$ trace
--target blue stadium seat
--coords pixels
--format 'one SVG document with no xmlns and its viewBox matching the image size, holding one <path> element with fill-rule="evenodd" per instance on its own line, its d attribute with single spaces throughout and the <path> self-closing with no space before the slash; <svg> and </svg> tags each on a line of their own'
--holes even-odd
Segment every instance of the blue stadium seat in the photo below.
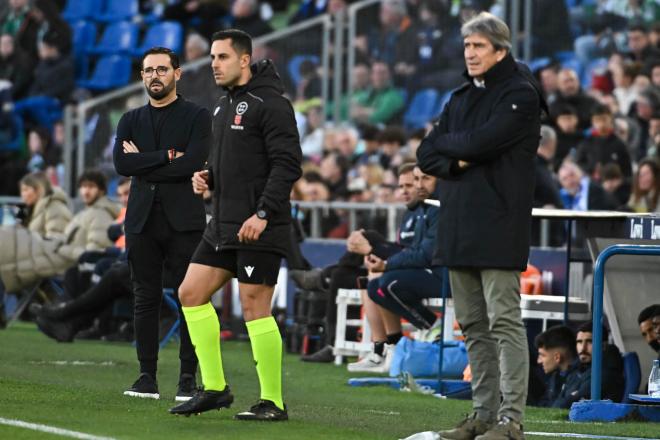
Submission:
<svg viewBox="0 0 660 440">
<path fill-rule="evenodd" d="M 134 50 L 137 44 L 138 34 L 138 29 L 135 24 L 128 22 L 118 22 L 109 25 L 104 31 L 99 43 L 94 47 L 88 49 L 88 53 L 105 55 L 110 54 L 116 54 L 129 53 Z"/>
<path fill-rule="evenodd" d="M 131 71 L 131 60 L 127 57 L 119 55 L 111 55 L 103 57 L 98 60 L 90 79 L 78 81 L 77 84 L 80 87 L 97 91 L 103 91 L 123 86 L 129 83 Z"/>
<path fill-rule="evenodd" d="M 572 59 L 568 59 L 561 61 L 562 68 L 566 68 L 574 70 L 577 74 L 580 79 L 583 71 L 583 67 L 581 61 L 576 58 L 570 58 Z"/>
<path fill-rule="evenodd" d="M 96 14 L 94 16 L 94 20 L 101 22 L 107 22 L 107 23 L 125 20 L 130 20 L 135 16 L 139 14 L 139 4 L 138 0 L 105 0 L 105 8 L 101 9 L 97 8 Z"/>
<path fill-rule="evenodd" d="M 625 382 L 624 387 L 624 393 L 622 397 L 622 403 L 632 403 L 628 395 L 638 393 L 641 382 L 641 370 L 639 358 L 636 352 L 623 353 L 624 377 Z"/>
<path fill-rule="evenodd" d="M 141 44 L 136 49 L 132 51 L 133 56 L 137 57 L 141 57 L 145 51 L 156 46 L 165 47 L 170 49 L 177 53 L 180 53 L 182 48 L 183 33 L 184 33 L 182 25 L 180 23 L 172 21 L 165 21 L 154 25 L 148 29 Z"/>
<path fill-rule="evenodd" d="M 297 86 L 301 79 L 302 79 L 299 70 L 300 66 L 303 62 L 308 60 L 312 62 L 317 65 L 320 63 L 319 57 L 315 55 L 297 55 L 292 57 L 287 66 L 288 73 L 293 83 Z"/>
<path fill-rule="evenodd" d="M 103 1 L 100 0 L 95 2 L 88 0 L 67 0 L 66 6 L 62 12 L 62 17 L 70 23 L 91 18 L 97 10 L 101 9 L 103 5 Z"/>
<path fill-rule="evenodd" d="M 72 24 L 72 29 L 73 37 L 72 37 L 76 79 L 82 79 L 88 77 L 88 66 L 89 62 L 87 53 L 95 44 L 97 31 L 96 26 L 93 22 L 83 21 L 78 21 Z"/>
<path fill-rule="evenodd" d="M 440 111 L 441 107 L 440 93 L 435 89 L 428 88 L 418 91 L 413 97 L 403 117 L 404 125 L 408 130 L 413 130 L 423 128 L 425 124 L 437 116 Z"/>
<path fill-rule="evenodd" d="M 451 90 L 442 95 L 442 96 L 440 100 L 439 110 L 438 114 L 442 112 L 444 108 L 448 103 L 453 93 L 453 90 Z"/>
<path fill-rule="evenodd" d="M 528 64 L 529 69 L 533 72 L 535 72 L 547 66 L 552 63 L 552 62 L 551 58 L 547 57 L 541 57 L 543 58 L 538 58 L 530 60 Z"/>
</svg>

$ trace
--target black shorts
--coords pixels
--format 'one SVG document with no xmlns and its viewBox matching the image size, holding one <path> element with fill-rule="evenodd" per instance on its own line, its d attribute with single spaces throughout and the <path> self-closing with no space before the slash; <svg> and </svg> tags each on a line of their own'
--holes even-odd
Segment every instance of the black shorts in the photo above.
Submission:
<svg viewBox="0 0 660 440">
<path fill-rule="evenodd" d="M 233 249 L 216 251 L 214 247 L 202 238 L 191 259 L 191 263 L 201 264 L 208 266 L 221 268 L 233 273 L 240 283 L 253 284 L 262 284 L 273 286 L 277 283 L 278 276 L 282 257 L 276 253 L 248 250 L 239 250 Z"/>
</svg>

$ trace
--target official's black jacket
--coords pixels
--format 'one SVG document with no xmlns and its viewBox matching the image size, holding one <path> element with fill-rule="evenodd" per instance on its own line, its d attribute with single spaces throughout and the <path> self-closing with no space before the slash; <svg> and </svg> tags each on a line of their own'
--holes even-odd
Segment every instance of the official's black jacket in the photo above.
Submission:
<svg viewBox="0 0 660 440">
<path fill-rule="evenodd" d="M 472 80 L 454 92 L 433 130 L 422 142 L 417 152 L 418 163 L 423 172 L 442 178 L 440 199 L 442 204 L 440 211 L 438 243 L 433 263 L 440 266 L 512 269 L 525 270 L 529 251 L 531 215 L 535 176 L 534 161 L 540 137 L 540 113 L 545 104 L 538 86 L 526 66 L 517 64 L 510 54 L 485 73 L 485 87 L 477 87 Z M 462 171 L 458 166 L 459 159 L 472 164 Z"/>
<path fill-rule="evenodd" d="M 209 160 L 209 182 L 213 192 L 213 217 L 204 233 L 204 239 L 217 249 L 244 249 L 261 250 L 286 255 L 290 232 L 289 225 L 291 221 L 290 192 L 293 184 L 301 175 L 302 154 L 293 110 L 289 101 L 283 95 L 283 85 L 271 60 L 262 60 L 252 66 L 252 77 L 246 85 L 234 88 L 219 100 L 215 110 L 213 123 L 214 143 Z M 266 210 L 268 217 L 267 226 L 257 242 L 249 244 L 239 243 L 237 235 L 244 221 L 256 213 L 258 209 Z"/>
<path fill-rule="evenodd" d="M 162 124 L 162 130 L 158 136 L 160 143 L 156 146 L 156 137 L 153 127 L 149 104 L 125 113 L 118 124 L 113 156 L 116 170 L 120 175 L 133 176 L 125 221 L 125 232 L 130 233 L 140 233 L 148 217 L 157 191 L 168 220 L 176 231 L 203 230 L 206 225 L 204 208 L 202 198 L 193 193 L 191 179 L 194 172 L 202 169 L 208 154 L 212 139 L 210 111 L 183 99 L 180 95 L 171 105 Z M 138 153 L 124 153 L 122 144 L 123 140 L 132 140 L 141 152 Z M 166 152 L 170 147 L 185 154 L 169 163 Z"/>
</svg>

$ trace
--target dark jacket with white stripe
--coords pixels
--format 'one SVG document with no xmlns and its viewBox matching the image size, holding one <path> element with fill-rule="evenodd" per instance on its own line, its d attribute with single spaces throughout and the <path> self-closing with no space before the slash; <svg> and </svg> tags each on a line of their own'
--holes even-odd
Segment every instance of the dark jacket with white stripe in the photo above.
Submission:
<svg viewBox="0 0 660 440">
<path fill-rule="evenodd" d="M 290 232 L 289 225 L 291 221 L 290 192 L 293 184 L 301 175 L 302 154 L 292 105 L 283 95 L 282 82 L 271 60 L 262 60 L 252 66 L 252 77 L 246 85 L 234 88 L 219 100 L 213 118 L 214 145 L 209 158 L 209 183 L 213 191 L 213 216 L 204 233 L 204 239 L 217 249 L 240 249 L 261 250 L 286 255 Z M 238 242 L 237 234 L 243 223 L 260 209 L 265 210 L 268 216 L 267 226 L 257 242 L 248 244 Z"/>
</svg>

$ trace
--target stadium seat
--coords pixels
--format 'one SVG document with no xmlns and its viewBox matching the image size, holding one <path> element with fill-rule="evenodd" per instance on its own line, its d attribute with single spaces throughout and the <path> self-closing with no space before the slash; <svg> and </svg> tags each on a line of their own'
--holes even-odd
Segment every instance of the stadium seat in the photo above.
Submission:
<svg viewBox="0 0 660 440">
<path fill-rule="evenodd" d="M 624 377 L 625 382 L 624 387 L 624 392 L 622 398 L 622 403 L 632 403 L 628 395 L 638 393 L 641 381 L 641 370 L 639 358 L 636 352 L 623 353 Z"/>
<path fill-rule="evenodd" d="M 287 69 L 290 77 L 295 86 L 297 86 L 302 78 L 299 71 L 300 69 L 300 65 L 305 61 L 310 61 L 317 65 L 320 63 L 319 57 L 315 55 L 295 55 L 290 60 L 287 65 Z"/>
<path fill-rule="evenodd" d="M 607 58 L 598 58 L 589 62 L 584 68 L 581 79 L 581 83 L 584 88 L 589 88 L 591 85 L 594 73 L 600 71 L 604 72 L 607 68 L 608 62 Z"/>
<path fill-rule="evenodd" d="M 78 21 L 72 24 L 72 29 L 73 37 L 72 37 L 76 79 L 82 79 L 88 77 L 88 63 L 89 61 L 87 53 L 95 44 L 97 31 L 96 26 L 93 22 L 83 21 Z"/>
<path fill-rule="evenodd" d="M 413 97 L 403 117 L 404 125 L 408 130 L 413 130 L 422 128 L 440 112 L 441 106 L 440 93 L 434 89 L 424 89 L 417 92 Z"/>
<path fill-rule="evenodd" d="M 139 14 L 139 4 L 138 0 L 106 0 L 105 4 L 105 8 L 98 8 L 94 17 L 95 21 L 110 23 L 125 20 L 130 20 Z"/>
<path fill-rule="evenodd" d="M 453 93 L 453 90 L 451 90 L 442 95 L 440 102 L 439 110 L 438 114 L 442 112 L 444 108 L 448 103 Z"/>
<path fill-rule="evenodd" d="M 91 18 L 94 16 L 96 10 L 101 8 L 103 2 L 99 0 L 97 2 L 86 0 L 67 0 L 66 6 L 62 12 L 62 17 L 70 23 Z"/>
<path fill-rule="evenodd" d="M 104 31 L 100 41 L 96 46 L 89 49 L 87 53 L 103 55 L 129 53 L 134 50 L 137 44 L 138 34 L 138 29 L 135 24 L 128 22 L 118 22 L 109 25 Z"/>
<path fill-rule="evenodd" d="M 119 55 L 109 55 L 103 57 L 98 60 L 90 79 L 78 81 L 77 84 L 80 87 L 96 91 L 103 91 L 123 86 L 129 83 L 131 71 L 131 60 L 127 57 Z"/>
<path fill-rule="evenodd" d="M 583 69 L 582 63 L 576 58 L 572 58 L 561 61 L 562 68 L 566 68 L 574 70 L 578 76 L 578 78 L 581 78 L 582 73 Z"/>
<path fill-rule="evenodd" d="M 547 66 L 552 63 L 552 62 L 551 58 L 547 57 L 541 57 L 543 58 L 538 58 L 531 60 L 528 64 L 529 69 L 533 72 L 535 72 Z"/>
<path fill-rule="evenodd" d="M 154 25 L 148 29 L 142 42 L 137 48 L 132 51 L 133 57 L 140 57 L 149 49 L 156 46 L 172 49 L 175 53 L 180 53 L 182 48 L 183 30 L 182 26 L 180 23 L 172 21 L 166 21 Z"/>
</svg>

